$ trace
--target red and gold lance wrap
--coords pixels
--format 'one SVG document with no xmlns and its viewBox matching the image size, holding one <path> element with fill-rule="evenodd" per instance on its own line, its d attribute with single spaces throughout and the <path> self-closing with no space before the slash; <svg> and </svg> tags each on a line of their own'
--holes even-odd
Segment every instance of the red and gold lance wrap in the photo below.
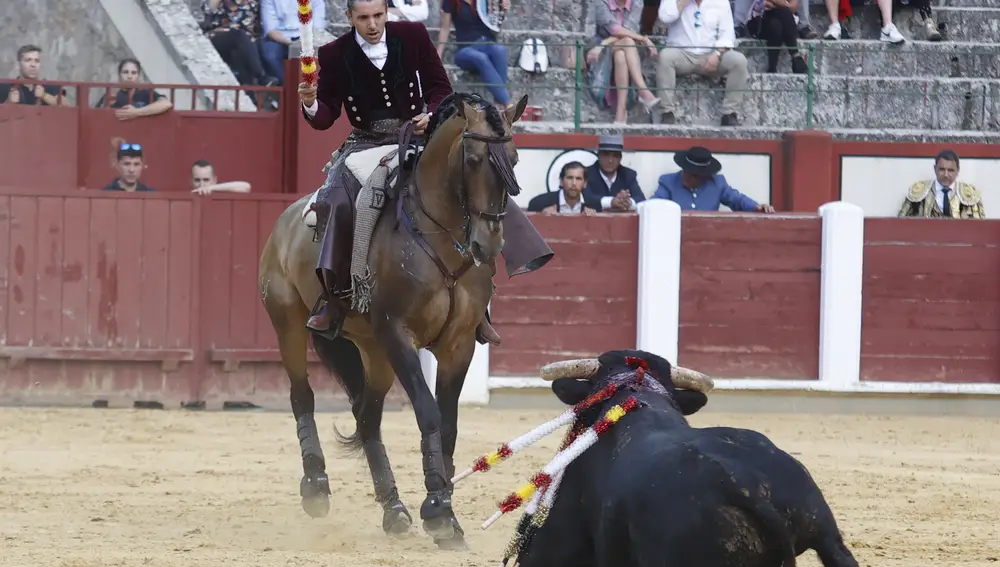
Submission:
<svg viewBox="0 0 1000 567">
<path fill-rule="evenodd" d="M 311 0 L 297 0 L 298 8 L 298 16 L 301 31 L 300 38 L 302 45 L 302 54 L 300 58 L 300 65 L 302 76 L 302 81 L 312 85 L 316 85 L 318 77 L 318 67 L 312 43 L 312 13 Z"/>
</svg>

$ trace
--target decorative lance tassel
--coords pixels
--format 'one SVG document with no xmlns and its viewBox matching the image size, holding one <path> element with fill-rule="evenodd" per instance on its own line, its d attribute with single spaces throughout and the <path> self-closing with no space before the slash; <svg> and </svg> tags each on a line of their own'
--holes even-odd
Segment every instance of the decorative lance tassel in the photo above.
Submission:
<svg viewBox="0 0 1000 567">
<path fill-rule="evenodd" d="M 481 528 L 486 529 L 498 520 L 502 515 L 518 508 L 539 489 L 547 488 L 553 482 L 553 476 L 563 470 L 581 454 L 596 442 L 599 436 L 604 434 L 615 423 L 629 412 L 638 407 L 638 401 L 633 397 L 629 397 L 620 405 L 611 407 L 602 418 L 576 438 L 570 446 L 556 455 L 548 464 L 527 483 L 516 490 L 500 502 L 498 511 L 483 524 Z"/>
<path fill-rule="evenodd" d="M 609 384 L 554 419 L 541 425 L 513 440 L 501 446 L 496 450 L 477 459 L 471 467 L 456 475 L 452 480 L 453 484 L 467 477 L 476 472 L 485 472 L 497 464 L 505 460 L 511 455 L 520 451 L 549 435 L 561 426 L 571 423 L 581 412 L 598 403 L 605 401 L 617 393 L 619 387 L 614 384 Z"/>
<path fill-rule="evenodd" d="M 302 75 L 302 81 L 312 85 L 316 85 L 318 78 L 318 67 L 314 50 L 312 18 L 313 18 L 311 0 L 297 0 L 301 47 L 300 58 L 300 67 Z"/>
</svg>

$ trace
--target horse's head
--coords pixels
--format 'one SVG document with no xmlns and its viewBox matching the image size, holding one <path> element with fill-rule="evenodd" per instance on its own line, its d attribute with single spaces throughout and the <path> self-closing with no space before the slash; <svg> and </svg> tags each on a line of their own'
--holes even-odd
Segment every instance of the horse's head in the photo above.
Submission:
<svg viewBox="0 0 1000 567">
<path fill-rule="evenodd" d="M 527 103 L 527 94 L 514 106 L 501 111 L 480 97 L 463 93 L 454 93 L 455 117 L 464 121 L 464 127 L 452 146 L 449 161 L 452 171 L 453 186 L 464 209 L 467 225 L 467 245 L 474 260 L 479 263 L 492 262 L 502 250 L 504 241 L 502 227 L 508 196 L 515 196 L 521 193 L 513 169 L 518 160 L 517 151 L 513 141 L 511 127 L 520 117 Z"/>
</svg>

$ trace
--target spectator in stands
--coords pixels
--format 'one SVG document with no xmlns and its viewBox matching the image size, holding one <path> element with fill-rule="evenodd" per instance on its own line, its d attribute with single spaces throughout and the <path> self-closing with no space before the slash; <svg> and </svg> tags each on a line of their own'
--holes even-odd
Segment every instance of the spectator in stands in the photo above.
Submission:
<svg viewBox="0 0 1000 567">
<path fill-rule="evenodd" d="M 985 214 L 980 191 L 973 184 L 956 181 L 960 171 L 958 154 L 952 150 L 946 149 L 937 154 L 934 164 L 935 179 L 919 181 L 910 186 L 898 215 L 900 217 L 985 219 Z"/>
<path fill-rule="evenodd" d="M 399 21 L 422 22 L 426 21 L 429 16 L 429 9 L 428 0 L 388 0 L 388 21 Z"/>
<path fill-rule="evenodd" d="M 656 46 L 651 39 L 638 33 L 639 25 L 639 10 L 633 9 L 632 0 L 593 0 L 595 4 L 596 34 L 588 43 L 586 59 L 591 90 L 601 107 L 615 107 L 615 123 L 623 124 L 627 121 L 627 104 L 635 100 L 630 84 L 634 84 L 638 91 L 638 99 L 648 115 L 660 101 L 648 88 L 642 70 L 642 59 L 640 49 L 655 58 L 657 54 Z M 615 89 L 608 88 L 613 79 Z"/>
<path fill-rule="evenodd" d="M 895 44 L 903 44 L 906 40 L 900 33 L 892 21 L 892 16 L 893 0 L 875 0 L 881 14 L 882 20 L 882 26 L 879 41 Z M 831 23 L 823 37 L 825 40 L 836 40 L 841 38 L 842 34 L 842 30 L 840 12 L 840 0 L 824 0 Z"/>
<path fill-rule="evenodd" d="M 585 201 L 582 194 L 586 186 L 586 168 L 579 161 L 572 161 L 565 164 L 560 171 L 560 189 L 556 191 L 550 191 L 536 196 L 530 200 L 527 210 L 531 212 L 539 212 L 550 215 L 572 215 L 583 214 L 589 216 L 601 211 L 599 199 Z"/>
<path fill-rule="evenodd" d="M 893 12 L 907 7 L 916 9 L 923 23 L 925 37 L 927 41 L 937 42 L 942 40 L 942 35 L 936 22 L 933 17 L 930 0 L 893 0 Z"/>
<path fill-rule="evenodd" d="M 438 55 L 443 56 L 452 25 L 454 24 L 456 40 L 460 44 L 455 56 L 455 64 L 464 70 L 478 73 L 499 106 L 503 109 L 514 104 L 506 87 L 508 75 L 508 56 L 506 46 L 497 42 L 497 35 L 484 24 L 477 11 L 474 0 L 442 0 L 440 29 L 438 40 Z M 500 0 L 505 10 L 510 10 L 510 0 Z"/>
<path fill-rule="evenodd" d="M 623 135 L 602 135 L 599 141 L 597 162 L 587 168 L 586 175 L 587 186 L 584 192 L 584 202 L 599 202 L 602 212 L 623 212 L 635 210 L 636 204 L 646 199 L 637 181 L 637 171 L 621 165 L 623 146 Z"/>
<path fill-rule="evenodd" d="M 220 183 L 217 180 L 214 168 L 208 160 L 198 160 L 192 164 L 191 173 L 192 192 L 202 195 L 207 195 L 217 191 L 227 192 L 248 193 L 252 186 L 247 182 L 243 181 L 236 181 Z"/>
<path fill-rule="evenodd" d="M 30 83 L 21 84 L 0 84 L 0 101 L 13 104 L 56 106 L 70 106 L 69 102 L 65 97 L 67 92 L 59 86 L 51 85 L 46 86 Z M 41 69 L 41 48 L 35 45 L 24 45 L 17 50 L 18 72 L 17 79 L 25 81 L 40 81 Z"/>
<path fill-rule="evenodd" d="M 788 51 L 791 61 L 793 73 L 804 74 L 808 72 L 808 66 L 803 54 L 797 48 L 798 34 L 794 13 L 802 2 L 809 0 L 749 0 L 750 7 L 744 13 L 744 20 L 736 19 L 738 26 L 744 26 L 751 37 L 764 40 L 767 47 L 768 73 L 776 73 L 782 46 Z M 748 2 L 740 2 L 737 7 L 743 4 Z"/>
<path fill-rule="evenodd" d="M 667 46 L 660 52 L 656 78 L 661 97 L 662 121 L 668 124 L 676 123 L 676 76 L 694 73 L 713 78 L 724 76 L 726 83 L 721 122 L 723 126 L 739 125 L 738 110 L 747 89 L 749 75 L 745 56 L 735 50 L 735 38 L 733 17 L 728 0 L 662 0 L 659 11 L 659 19 L 668 25 Z"/>
<path fill-rule="evenodd" d="M 276 78 L 278 85 L 283 83 L 284 62 L 289 58 L 289 47 L 299 41 L 300 25 L 298 18 L 298 5 L 296 0 L 261 0 L 261 14 L 262 36 L 260 42 L 260 55 L 267 74 Z M 324 30 L 326 25 L 325 1 L 312 2 L 313 12 L 313 27 L 319 31 Z"/>
<path fill-rule="evenodd" d="M 774 213 L 774 208 L 768 204 L 759 204 L 749 197 L 728 185 L 724 176 L 720 174 L 721 164 L 706 147 L 695 146 L 686 151 L 676 152 L 674 156 L 675 163 L 681 168 L 678 172 L 662 175 L 658 181 L 658 187 L 652 198 L 668 199 L 678 203 L 682 210 L 718 211 L 722 204 L 737 212 L 755 212 Z"/>
<path fill-rule="evenodd" d="M 154 189 L 143 184 L 140 180 L 145 164 L 141 144 L 124 142 L 120 145 L 117 151 L 117 159 L 115 167 L 119 174 L 104 190 L 132 192 L 139 191 L 154 191 Z"/>
<path fill-rule="evenodd" d="M 735 0 L 733 9 L 735 28 L 735 34 L 737 38 L 742 38 L 753 37 L 747 28 L 746 23 L 750 18 L 749 12 L 755 0 Z M 795 18 L 798 32 L 798 38 L 803 39 L 814 39 L 819 36 L 812 28 L 810 22 L 809 0 L 799 0 Z"/>
<path fill-rule="evenodd" d="M 116 108 L 115 114 L 118 119 L 124 121 L 142 117 L 154 116 L 169 111 L 174 105 L 163 95 L 150 88 L 118 88 L 112 100 L 107 100 L 107 93 L 101 96 L 96 105 L 97 108 Z M 135 84 L 140 83 L 141 71 L 141 65 L 135 58 L 125 58 L 118 65 L 119 82 Z"/>
<path fill-rule="evenodd" d="M 278 79 L 266 73 L 255 40 L 258 36 L 260 7 L 257 0 L 203 0 L 204 24 L 205 32 L 220 55 L 234 73 L 241 85 L 274 86 L 278 84 Z M 256 93 L 248 92 L 248 96 L 260 107 L 273 102 L 268 96 L 258 104 Z"/>
</svg>

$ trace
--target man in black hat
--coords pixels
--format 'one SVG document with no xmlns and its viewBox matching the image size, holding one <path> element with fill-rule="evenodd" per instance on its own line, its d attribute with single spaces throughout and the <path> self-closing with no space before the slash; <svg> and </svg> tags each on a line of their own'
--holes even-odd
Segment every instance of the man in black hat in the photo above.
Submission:
<svg viewBox="0 0 1000 567">
<path fill-rule="evenodd" d="M 674 160 L 681 169 L 679 172 L 662 175 L 658 181 L 658 188 L 652 198 L 669 199 L 679 204 L 682 210 L 718 211 L 722 203 L 735 212 L 755 212 L 774 213 L 774 208 L 768 204 L 759 204 L 749 197 L 728 185 L 724 176 L 720 174 L 721 164 L 707 148 L 696 146 L 684 151 L 675 153 Z"/>
<path fill-rule="evenodd" d="M 622 135 L 602 135 L 599 142 L 597 161 L 586 169 L 587 186 L 584 192 L 585 202 L 598 201 L 603 212 L 623 212 L 635 210 L 636 203 L 644 201 L 645 197 L 637 181 L 637 171 L 621 165 L 624 139 Z"/>
</svg>

